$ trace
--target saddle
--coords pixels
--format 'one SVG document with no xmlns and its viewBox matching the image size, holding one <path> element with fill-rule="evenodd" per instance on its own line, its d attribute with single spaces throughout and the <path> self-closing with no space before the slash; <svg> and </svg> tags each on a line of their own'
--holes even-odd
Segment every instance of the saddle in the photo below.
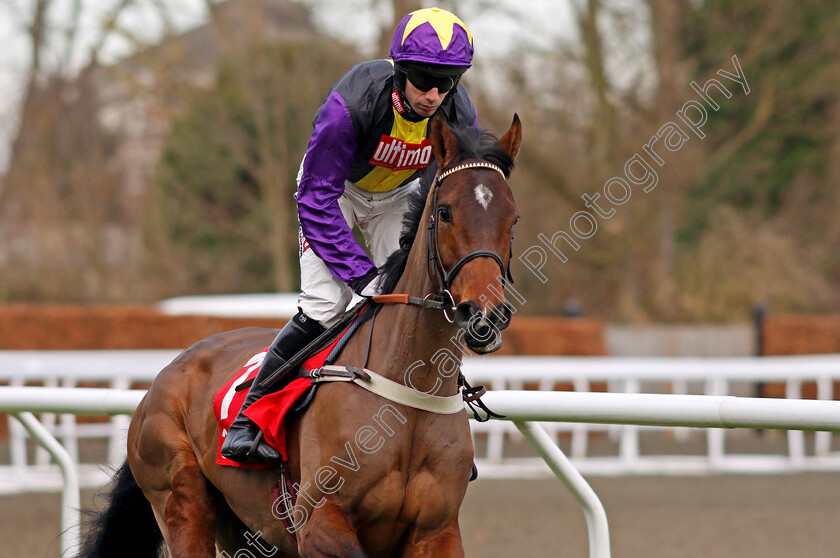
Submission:
<svg viewBox="0 0 840 558">
<path fill-rule="evenodd" d="M 459 376 L 459 394 L 445 397 L 423 394 L 381 376 L 370 370 L 351 366 L 333 366 L 334 362 L 348 341 L 367 320 L 374 318 L 381 305 L 374 302 L 364 301 L 346 313 L 338 324 L 320 336 L 266 380 L 267 383 L 289 381 L 281 390 L 267 394 L 250 405 L 244 414 L 261 428 L 264 440 L 281 454 L 281 462 L 250 463 L 233 461 L 222 456 L 221 449 L 226 431 L 237 415 L 247 395 L 247 389 L 254 381 L 268 348 L 253 356 L 240 371 L 227 382 L 214 398 L 213 405 L 220 431 L 216 464 L 247 469 L 278 469 L 280 479 L 271 487 L 271 498 L 280 511 L 279 515 L 287 537 L 292 544 L 297 547 L 296 530 L 290 519 L 297 499 L 297 490 L 287 471 L 286 418 L 303 412 L 309 406 L 319 385 L 326 382 L 352 382 L 389 400 L 436 413 L 447 414 L 461 412 L 465 402 L 479 421 L 489 420 L 491 416 L 502 417 L 490 411 L 479 399 L 486 391 L 484 386 L 471 387 L 463 375 Z M 477 469 L 473 463 L 470 480 L 477 478 Z M 483 418 L 476 408 L 482 409 L 486 414 Z"/>
<path fill-rule="evenodd" d="M 334 366 L 333 364 L 353 334 L 367 321 L 374 318 L 381 305 L 374 302 L 364 301 L 345 314 L 339 322 L 316 339 L 269 377 L 265 382 L 288 382 L 282 389 L 261 397 L 246 409 L 245 415 L 260 427 L 265 442 L 277 450 L 283 462 L 287 461 L 285 418 L 305 411 L 313 399 L 319 384 L 330 382 L 352 382 L 391 401 L 435 413 L 448 414 L 461 412 L 465 403 L 472 411 L 475 418 L 480 421 L 503 416 L 494 413 L 484 405 L 480 398 L 487 390 L 482 386 L 471 386 L 463 375 L 459 376 L 459 394 L 443 397 L 421 393 L 383 377 L 369 369 L 352 366 Z M 267 347 L 249 360 L 239 373 L 233 376 L 214 397 L 214 412 L 219 424 L 219 441 L 217 453 L 217 464 L 250 469 L 262 469 L 274 467 L 275 463 L 240 463 L 221 456 L 221 447 L 228 428 L 237 415 L 247 395 L 246 389 L 252 384 L 267 351 Z"/>
<path fill-rule="evenodd" d="M 279 452 L 283 461 L 287 461 L 285 427 L 284 422 L 287 417 L 302 413 L 309 405 L 319 384 L 313 383 L 311 373 L 333 362 L 351 337 L 363 323 L 372 317 L 376 311 L 376 306 L 364 301 L 347 312 L 337 324 L 322 334 L 267 379 L 272 382 L 287 382 L 282 389 L 266 395 L 253 403 L 246 411 L 246 415 L 262 429 L 265 441 Z M 213 405 L 214 413 L 219 424 L 219 440 L 216 463 L 222 465 L 250 469 L 263 469 L 275 467 L 275 463 L 241 463 L 223 457 L 220 452 L 228 428 L 238 414 L 268 349 L 266 348 L 249 359 L 243 368 L 229 379 L 214 398 Z"/>
</svg>

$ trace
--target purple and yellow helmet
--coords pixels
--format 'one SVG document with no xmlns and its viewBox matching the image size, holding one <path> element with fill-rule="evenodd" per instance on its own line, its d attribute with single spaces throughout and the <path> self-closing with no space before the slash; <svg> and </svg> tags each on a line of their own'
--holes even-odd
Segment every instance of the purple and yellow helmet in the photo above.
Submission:
<svg viewBox="0 0 840 558">
<path fill-rule="evenodd" d="M 414 63 L 463 67 L 463 72 L 472 65 L 473 46 L 471 33 L 460 19 L 450 12 L 436 7 L 414 11 L 405 16 L 396 29 L 391 45 L 390 56 L 396 63 Z"/>
</svg>

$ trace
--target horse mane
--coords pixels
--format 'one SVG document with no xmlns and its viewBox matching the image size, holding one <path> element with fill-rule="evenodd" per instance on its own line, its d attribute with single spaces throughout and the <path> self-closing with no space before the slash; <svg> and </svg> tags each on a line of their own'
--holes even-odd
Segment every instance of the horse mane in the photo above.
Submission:
<svg viewBox="0 0 840 558">
<path fill-rule="evenodd" d="M 383 293 L 392 293 L 405 269 L 409 253 L 413 245 L 431 186 L 438 169 L 437 160 L 433 159 L 432 163 L 423 172 L 420 177 L 420 188 L 409 200 L 408 208 L 403 219 L 403 225 L 398 250 L 391 254 L 381 269 Z M 497 137 L 486 130 L 476 127 L 468 127 L 460 128 L 450 127 L 450 131 L 456 139 L 461 158 L 490 162 L 500 167 L 507 179 L 514 167 L 514 160 L 502 147 Z"/>
</svg>

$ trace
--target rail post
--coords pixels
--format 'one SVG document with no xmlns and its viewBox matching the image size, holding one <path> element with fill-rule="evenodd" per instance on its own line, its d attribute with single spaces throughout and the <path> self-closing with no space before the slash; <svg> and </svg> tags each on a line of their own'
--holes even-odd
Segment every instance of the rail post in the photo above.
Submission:
<svg viewBox="0 0 840 558">
<path fill-rule="evenodd" d="M 588 529 L 589 553 L 590 558 L 610 558 L 610 542 L 607 516 L 602 503 L 592 488 L 542 427 L 536 423 L 530 422 L 513 421 L 515 425 L 533 446 L 555 474 L 562 482 L 579 503 L 583 509 Z"/>
<path fill-rule="evenodd" d="M 81 534 L 79 530 L 81 502 L 80 497 L 80 487 L 76 465 L 71 455 L 31 412 L 15 412 L 13 415 L 39 444 L 55 459 L 60 468 L 63 480 L 62 495 L 62 511 L 61 556 L 69 556 L 79 548 Z"/>
</svg>

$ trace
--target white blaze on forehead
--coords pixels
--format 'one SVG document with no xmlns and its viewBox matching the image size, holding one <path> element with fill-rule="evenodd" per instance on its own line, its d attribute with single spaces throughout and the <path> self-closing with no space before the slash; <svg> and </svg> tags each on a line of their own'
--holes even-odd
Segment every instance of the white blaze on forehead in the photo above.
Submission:
<svg viewBox="0 0 840 558">
<path fill-rule="evenodd" d="M 477 202 L 481 205 L 483 209 L 487 210 L 493 197 L 493 194 L 491 190 L 482 184 L 476 186 L 474 191 Z"/>
</svg>

